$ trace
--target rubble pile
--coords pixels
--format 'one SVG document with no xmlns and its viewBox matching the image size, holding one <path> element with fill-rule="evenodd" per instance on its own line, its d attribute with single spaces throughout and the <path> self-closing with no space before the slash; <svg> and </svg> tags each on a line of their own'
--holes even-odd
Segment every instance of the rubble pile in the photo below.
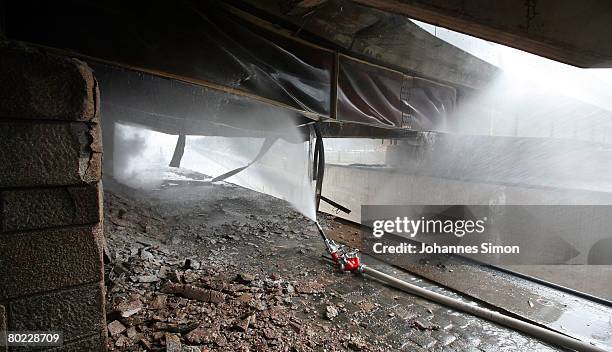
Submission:
<svg viewBox="0 0 612 352">
<path fill-rule="evenodd" d="M 204 221 L 196 225 L 188 219 L 164 218 L 154 207 L 107 191 L 105 195 L 106 207 L 106 233 L 112 259 L 106 268 L 109 350 L 132 351 L 217 351 L 319 350 L 323 347 L 342 350 L 371 350 L 363 337 L 348 332 L 337 321 L 341 316 L 344 324 L 348 320 L 342 305 L 331 302 L 337 294 L 327 289 L 334 277 L 319 277 L 302 262 L 299 268 L 284 267 L 283 255 L 303 258 L 305 253 L 323 253 L 304 242 L 307 237 L 316 244 L 318 238 L 315 233 L 305 234 L 293 229 L 310 228 L 308 220 L 288 209 L 287 214 L 260 216 L 245 214 L 243 221 L 229 220 L 216 226 Z M 285 246 L 280 239 L 302 243 L 298 246 Z M 186 212 L 185 217 L 202 214 L 198 208 Z M 214 207 L 213 212 L 221 211 L 219 207 Z M 356 319 L 351 325 L 359 326 Z"/>
<path fill-rule="evenodd" d="M 184 352 L 223 351 L 483 351 L 513 350 L 520 351 L 549 351 L 554 349 L 528 337 L 479 319 L 395 290 L 376 281 L 335 270 L 322 258 L 325 248 L 312 221 L 295 212 L 283 201 L 231 185 L 172 181 L 158 190 L 148 191 L 129 189 L 105 180 L 105 235 L 110 259 L 105 266 L 108 347 L 110 351 L 161 351 Z M 348 242 L 356 237 L 354 227 L 344 227 L 330 217 L 321 216 L 318 221 L 335 239 Z M 368 265 L 391 273 L 398 278 L 433 289 L 444 290 L 406 272 L 398 271 L 369 258 Z"/>
</svg>

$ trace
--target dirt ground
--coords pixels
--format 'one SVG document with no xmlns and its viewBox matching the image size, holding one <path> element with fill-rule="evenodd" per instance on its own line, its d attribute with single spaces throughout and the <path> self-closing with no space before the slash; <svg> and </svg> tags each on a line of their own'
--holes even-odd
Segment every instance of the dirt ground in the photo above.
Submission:
<svg viewBox="0 0 612 352">
<path fill-rule="evenodd" d="M 105 266 L 107 289 L 107 319 L 109 335 L 109 351 L 337 351 L 350 350 L 361 351 L 549 351 L 557 349 L 525 335 L 393 289 L 367 278 L 338 272 L 323 259 L 324 247 L 312 222 L 293 210 L 283 201 L 235 186 L 194 181 L 165 183 L 160 189 L 146 192 L 127 188 L 105 179 L 105 232 L 112 261 Z M 468 301 L 469 300 L 434 284 L 370 259 L 369 265 L 435 291 Z M 319 213 L 324 228 L 333 225 L 333 220 Z"/>
</svg>

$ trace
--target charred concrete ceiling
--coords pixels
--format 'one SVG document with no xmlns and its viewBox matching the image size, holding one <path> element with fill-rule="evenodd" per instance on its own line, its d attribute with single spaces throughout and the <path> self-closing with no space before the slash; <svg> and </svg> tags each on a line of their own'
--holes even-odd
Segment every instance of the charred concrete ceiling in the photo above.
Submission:
<svg viewBox="0 0 612 352">
<path fill-rule="evenodd" d="M 496 67 L 434 36 L 411 21 L 410 16 L 582 66 L 591 66 L 607 61 L 610 29 L 600 21 L 612 12 L 598 0 L 593 0 L 571 20 L 566 18 L 577 3 L 566 1 L 537 3 L 506 0 L 484 5 L 481 0 L 449 2 L 449 8 L 437 1 L 261 0 L 233 0 L 199 3 L 185 1 L 170 4 L 85 1 L 6 1 L 2 8 L 2 29 L 9 39 L 35 44 L 82 58 L 91 64 L 100 64 L 163 77 L 190 84 L 179 89 L 177 85 L 97 67 L 98 80 L 113 78 L 112 89 L 106 91 L 106 101 L 123 111 L 122 115 L 141 116 L 140 123 L 149 121 L 154 128 L 170 133 L 210 131 L 200 120 L 225 125 L 240 111 L 253 111 L 253 99 L 271 116 L 270 107 L 287 110 L 298 118 L 328 119 L 388 128 L 425 130 L 445 119 L 463 96 L 485 87 L 499 73 Z M 536 40 L 563 24 L 572 26 L 577 35 L 553 40 Z M 515 17 L 527 7 L 531 14 L 526 29 Z M 579 17 L 597 9 L 600 15 L 591 22 Z M 517 23 L 515 28 L 502 21 L 504 14 Z M 163 103 L 162 93 L 171 98 L 174 104 Z M 492 12 L 486 22 L 481 15 L 484 10 Z M 588 32 L 590 39 L 576 42 Z M 112 83 L 102 82 L 103 91 Z M 589 22 L 585 29 L 578 25 Z"/>
<path fill-rule="evenodd" d="M 406 17 L 364 6 L 346 0 L 306 1 L 242 0 L 230 2 L 235 6 L 285 28 L 290 28 L 293 35 L 327 46 L 367 61 L 454 86 L 478 89 L 489 83 L 498 70 L 494 66 L 428 33 Z"/>
<path fill-rule="evenodd" d="M 315 33 L 320 34 L 345 47 L 350 46 L 354 38 L 368 37 L 370 45 L 375 42 L 374 35 L 379 35 L 379 42 L 386 43 L 388 38 L 394 38 L 393 28 L 385 27 L 385 22 L 390 22 L 393 14 L 412 18 L 509 46 L 572 65 L 580 67 L 612 67 L 612 2 L 605 0 L 573 1 L 569 0 L 407 0 L 353 0 L 349 1 L 321 0 L 236 0 L 261 11 L 286 20 Z M 355 4 L 381 11 L 369 11 Z"/>
<path fill-rule="evenodd" d="M 277 20 L 267 21 L 226 3 L 201 4 L 181 3 L 165 6 L 152 5 L 144 8 L 118 2 L 77 4 L 63 1 L 35 4 L 12 2 L 6 8 L 6 32 L 10 38 L 36 44 L 82 58 L 94 66 L 104 95 L 107 115 L 111 106 L 122 116 L 129 116 L 165 132 L 200 134 L 211 129 L 204 122 L 235 126 L 246 115 L 307 117 L 313 119 L 328 119 L 381 127 L 426 130 L 446 119 L 455 106 L 458 87 L 479 88 L 496 73 L 495 67 L 439 40 L 405 18 L 356 5 L 352 6 L 357 17 L 371 18 L 374 44 L 369 46 L 369 37 L 346 32 L 345 38 L 353 38 L 346 48 L 323 39 L 325 35 L 301 37 L 300 32 L 282 26 Z M 382 55 L 387 49 L 375 32 L 394 29 L 399 35 L 410 39 L 392 38 L 392 54 Z M 253 118 L 246 128 L 250 129 L 261 125 Z M 152 78 L 145 75 L 162 76 L 182 83 Z M 348 21 L 344 27 L 360 31 Z M 371 63 L 378 57 L 378 65 Z"/>
<path fill-rule="evenodd" d="M 175 33 L 177 29 L 187 29 L 183 22 L 189 22 L 194 18 L 193 7 L 205 13 L 212 7 L 227 3 L 290 31 L 291 35 L 308 39 L 383 65 L 449 84 L 477 89 L 489 80 L 495 69 L 422 30 L 407 18 L 413 18 L 510 46 L 581 67 L 612 67 L 612 3 L 606 0 L 572 1 L 538 0 L 505 0 L 492 2 L 487 0 L 263 0 L 231 0 L 201 3 L 184 1 L 170 4 L 110 2 L 92 1 L 61 1 L 50 3 L 38 1 L 8 1 L 0 8 L 3 31 L 12 39 L 37 39 L 38 43 L 66 48 L 66 40 L 52 37 L 65 33 L 58 32 L 53 24 L 61 23 L 78 25 L 82 30 L 71 35 L 95 39 L 96 52 L 101 58 L 116 57 L 118 51 L 138 51 L 142 48 L 162 47 L 169 40 L 191 43 L 194 52 L 198 53 L 197 36 L 187 32 Z M 44 32 L 33 38 L 20 28 L 19 23 L 29 26 L 32 31 Z M 155 14 L 162 16 L 155 27 L 142 18 Z M 176 64 L 194 66 L 186 58 Z M 165 59 L 153 57 L 148 61 Z M 124 41 L 133 43 L 124 47 Z M 139 62 L 123 62 L 134 65 Z"/>
</svg>

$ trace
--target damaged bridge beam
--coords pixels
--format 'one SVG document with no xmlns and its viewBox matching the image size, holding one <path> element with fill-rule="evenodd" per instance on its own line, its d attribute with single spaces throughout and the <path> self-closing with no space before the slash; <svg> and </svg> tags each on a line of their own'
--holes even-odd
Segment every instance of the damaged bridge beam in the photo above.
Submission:
<svg viewBox="0 0 612 352">
<path fill-rule="evenodd" d="M 579 67 L 612 67 L 612 42 L 600 38 L 609 38 L 612 33 L 612 4 L 605 0 L 592 0 L 581 2 L 566 0 L 559 1 L 551 0 L 506 0 L 498 1 L 476 0 L 467 1 L 453 0 L 352 0 L 353 2 L 378 10 L 410 17 L 522 50 Z"/>
</svg>

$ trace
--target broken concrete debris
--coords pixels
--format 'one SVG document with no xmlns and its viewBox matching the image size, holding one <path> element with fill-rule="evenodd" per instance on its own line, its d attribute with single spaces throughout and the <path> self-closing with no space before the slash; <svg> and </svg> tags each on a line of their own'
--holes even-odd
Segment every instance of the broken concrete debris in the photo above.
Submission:
<svg viewBox="0 0 612 352">
<path fill-rule="evenodd" d="M 156 282 L 160 281 L 160 278 L 158 276 L 154 275 L 144 275 L 140 276 L 137 277 L 133 276 L 132 277 L 133 281 L 144 283 L 149 283 Z"/>
<path fill-rule="evenodd" d="M 326 318 L 330 320 L 332 320 L 338 316 L 338 310 L 333 306 L 330 305 L 326 307 Z"/>
<path fill-rule="evenodd" d="M 250 314 L 252 315 L 249 315 L 245 318 L 240 321 L 236 324 L 236 328 L 240 331 L 245 332 L 247 332 L 250 324 L 255 322 L 255 314 Z"/>
<path fill-rule="evenodd" d="M 440 326 L 436 324 L 433 324 L 427 321 L 420 319 L 416 319 L 418 320 L 413 321 L 413 326 L 418 329 L 423 331 L 424 330 L 439 330 Z"/>
<path fill-rule="evenodd" d="M 182 284 L 170 283 L 162 289 L 162 292 L 167 293 L 171 293 L 176 295 L 180 295 L 186 298 L 201 301 L 203 302 L 220 303 L 224 301 L 226 295 L 223 293 L 215 290 L 211 290 L 199 287 L 189 284 Z"/>
<path fill-rule="evenodd" d="M 239 202 L 231 191 L 215 186 L 214 199 L 175 202 L 177 196 L 171 187 L 152 196 L 133 190 L 130 197 L 120 196 L 107 185 L 104 198 L 106 211 L 105 232 L 112 259 L 105 267 L 106 297 L 109 351 L 169 351 L 192 352 L 217 351 L 370 351 L 425 350 L 434 346 L 444 350 L 467 350 L 496 345 L 495 340 L 512 333 L 487 325 L 486 330 L 477 320 L 461 315 L 448 315 L 447 310 L 374 283 L 334 272 L 320 256 L 324 249 L 312 222 L 268 197 L 241 189 Z M 529 350 L 548 350 L 544 345 L 528 342 Z M 457 338 L 471 333 L 475 338 Z M 147 196 L 145 205 L 137 200 Z M 186 192 L 177 188 L 182 196 Z"/>
<path fill-rule="evenodd" d="M 126 327 L 120 322 L 116 320 L 108 324 L 107 329 L 108 327 L 108 331 L 111 336 L 114 336 L 119 334 L 126 330 Z"/>
<path fill-rule="evenodd" d="M 247 284 L 251 283 L 255 279 L 253 275 L 246 273 L 239 273 L 236 278 L 236 281 L 243 284 Z"/>
<path fill-rule="evenodd" d="M 182 350 L 182 345 L 180 339 L 177 335 L 169 333 L 165 333 L 165 337 L 166 349 L 167 352 L 181 352 Z"/>
<path fill-rule="evenodd" d="M 188 342 L 196 344 L 205 343 L 214 343 L 218 337 L 218 330 L 215 328 L 197 328 L 186 335 L 185 337 Z"/>
<path fill-rule="evenodd" d="M 123 318 L 127 318 L 139 312 L 142 308 L 142 302 L 138 299 L 133 299 L 135 300 L 130 300 L 122 303 L 117 306 L 116 306 L 115 310 L 119 312 L 119 313 Z"/>
<path fill-rule="evenodd" d="M 295 289 L 298 293 L 309 294 L 322 293 L 326 290 L 323 284 L 319 282 L 313 281 L 305 281 L 303 282 L 299 282 L 294 285 Z"/>
<path fill-rule="evenodd" d="M 162 309 L 166 307 L 167 301 L 167 295 L 155 295 L 153 299 L 151 301 L 149 305 L 149 309 L 156 310 Z"/>
<path fill-rule="evenodd" d="M 276 245 L 275 237 L 287 234 L 294 242 L 303 232 L 282 230 L 285 222 L 273 217 L 271 222 L 250 218 L 253 222 L 235 222 L 218 225 L 209 224 L 205 227 L 180 221 L 169 221 L 167 225 L 157 221 L 162 217 L 149 207 L 139 207 L 133 200 L 121 198 L 107 191 L 107 218 L 117 216 L 118 212 L 112 210 L 115 203 L 121 203 L 123 221 L 106 221 L 108 241 L 114 258 L 106 267 L 108 305 L 114 308 L 108 315 L 113 320 L 108 324 L 109 336 L 109 350 L 164 350 L 169 351 L 250 350 L 309 350 L 315 347 L 331 344 L 359 350 L 368 344 L 350 342 L 339 327 L 329 325 L 331 319 L 339 319 L 339 307 L 329 301 L 337 296 L 327 291 L 328 282 L 307 269 L 289 270 L 278 263 L 276 256 L 287 249 Z M 238 251 L 247 250 L 246 261 L 263 263 L 272 270 L 266 272 L 245 263 L 232 263 Z M 175 226 L 180 236 L 164 239 L 163 233 L 173 231 L 166 226 Z M 241 241 L 245 238 L 257 246 L 245 244 L 245 249 L 225 243 Z M 320 316 L 317 304 L 328 307 L 327 318 Z M 212 254 L 196 255 L 196 249 L 207 251 Z M 301 221 L 293 213 L 290 221 Z M 149 218 L 155 226 L 146 226 Z M 297 255 L 293 249 L 289 248 L 291 256 Z M 196 244 L 184 245 L 188 239 Z M 139 220 L 134 224 L 127 220 L 128 214 L 132 221 Z M 316 251 L 308 250 L 308 254 L 317 255 Z M 199 236 L 189 237 L 195 230 Z"/>
</svg>

